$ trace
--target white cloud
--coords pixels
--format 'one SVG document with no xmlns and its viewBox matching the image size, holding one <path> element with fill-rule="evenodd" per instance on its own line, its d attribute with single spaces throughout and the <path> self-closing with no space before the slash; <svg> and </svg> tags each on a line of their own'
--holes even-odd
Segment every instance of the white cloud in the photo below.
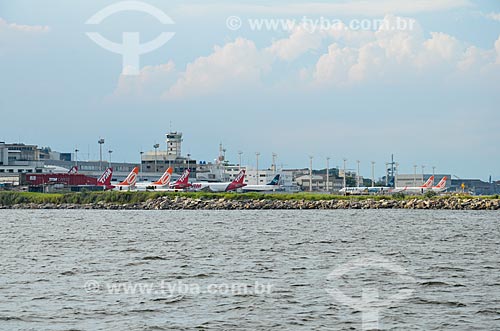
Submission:
<svg viewBox="0 0 500 331">
<path fill-rule="evenodd" d="M 20 52 L 24 52 L 28 49 L 33 53 L 39 50 L 44 42 L 41 37 L 43 36 L 47 36 L 50 29 L 48 26 L 31 25 L 22 25 L 15 23 L 10 23 L 0 17 L 0 55 L 3 55 L 11 53 L 15 54 Z"/>
<path fill-rule="evenodd" d="M 350 77 L 349 73 L 351 68 L 355 65 L 358 59 L 358 54 L 357 50 L 347 47 L 342 48 L 336 44 L 332 44 L 328 49 L 328 53 L 321 56 L 316 65 L 316 68 L 314 74 L 314 78 L 317 82 L 322 83 L 330 82 L 340 84 L 350 81 Z"/>
<path fill-rule="evenodd" d="M 499 37 L 495 43 L 495 48 L 497 57 L 496 64 L 500 64 L 500 35 Z"/>
<path fill-rule="evenodd" d="M 49 31 L 51 29 L 47 26 L 33 25 L 22 25 L 15 23 L 10 23 L 5 20 L 1 18 L 0 19 L 0 31 L 5 30 L 15 31 L 29 33 L 44 33 Z"/>
<path fill-rule="evenodd" d="M 478 70 L 477 65 L 481 63 L 485 63 L 488 59 L 484 51 L 474 46 L 470 46 L 465 50 L 463 58 L 458 62 L 458 69 L 461 71 Z"/>
<path fill-rule="evenodd" d="M 492 12 L 493 13 L 485 14 L 484 16 L 492 20 L 494 20 L 500 22 L 500 13 L 496 13 Z"/>
<path fill-rule="evenodd" d="M 318 33 L 311 33 L 302 26 L 299 26 L 292 31 L 291 35 L 287 38 L 273 42 L 266 50 L 281 59 L 288 61 L 292 61 L 311 50 L 316 50 L 320 48 L 324 37 Z"/>
<path fill-rule="evenodd" d="M 392 29 L 392 23 L 403 18 L 387 15 L 384 20 L 389 24 L 382 25 L 377 31 L 356 31 L 343 28 L 331 30 L 320 30 L 310 33 L 301 27 L 294 29 L 289 37 L 272 42 L 268 47 L 258 49 L 253 41 L 241 37 L 223 46 L 216 46 L 211 54 L 196 59 L 187 65 L 185 71 L 175 72 L 173 64 L 144 68 L 138 78 L 121 77 L 116 94 L 146 94 L 152 91 L 167 98 L 178 98 L 202 95 L 209 95 L 261 88 L 265 86 L 278 89 L 282 88 L 302 90 L 320 87 L 357 85 L 366 83 L 389 84 L 398 84 L 402 82 L 465 82 L 479 82 L 500 77 L 500 37 L 492 49 L 482 49 L 459 40 L 445 33 L 435 32 L 426 37 L 423 30 L 418 23 L 411 19 L 405 19 L 413 22 L 413 29 L 402 30 Z M 287 79 L 281 79 L 272 72 L 274 65 L 284 60 L 295 65 L 296 72 L 288 74 Z M 297 60 L 306 53 L 314 54 L 323 49 L 327 46 L 327 52 L 318 56 L 314 63 L 310 63 L 310 57 L 306 57 L 306 62 Z"/>
<path fill-rule="evenodd" d="M 313 83 L 324 85 L 345 85 L 367 81 L 385 82 L 390 81 L 402 81 L 419 77 L 434 77 L 441 81 L 445 81 L 450 77 L 466 72 L 471 75 L 479 75 L 485 72 L 485 68 L 499 62 L 500 55 L 495 60 L 491 55 L 491 50 L 483 50 L 466 44 L 447 34 L 435 32 L 431 34 L 431 38 L 425 39 L 422 29 L 417 29 L 405 31 L 387 30 L 381 29 L 372 35 L 372 39 L 357 47 L 350 46 L 349 44 L 341 46 L 336 42 L 329 46 L 328 53 L 320 57 L 313 70 Z M 496 42 L 497 54 L 500 54 L 500 40 Z M 386 20 L 394 20 L 393 16 L 386 16 Z"/>
<path fill-rule="evenodd" d="M 178 10 L 180 14 L 187 15 L 205 15 L 209 12 L 214 12 L 219 13 L 224 12 L 233 14 L 242 13 L 248 14 L 275 15 L 281 16 L 286 15 L 351 15 L 376 16 L 382 16 L 389 13 L 394 14 L 412 14 L 424 12 L 433 12 L 473 6 L 469 0 L 375 0 L 365 1 L 357 0 L 333 3 L 321 2 L 288 3 L 285 5 L 268 5 L 224 4 L 220 3 L 216 4 L 207 4 L 187 5 L 181 6 Z"/>
<path fill-rule="evenodd" d="M 432 32 L 431 34 L 431 38 L 425 41 L 419 51 L 420 53 L 416 64 L 421 67 L 426 67 L 428 68 L 434 65 L 439 65 L 445 63 L 452 64 L 456 64 L 458 60 L 462 57 L 466 46 L 453 37 L 444 33 Z"/>
<path fill-rule="evenodd" d="M 133 75 L 120 75 L 117 87 L 114 94 L 116 96 L 147 96 L 156 97 L 165 91 L 166 86 L 173 84 L 177 78 L 177 74 L 175 69 L 175 65 L 171 60 L 167 64 L 163 64 L 156 66 L 147 66 L 141 69 L 140 74 L 135 76 Z"/>
<path fill-rule="evenodd" d="M 415 59 L 417 46 L 423 41 L 423 32 L 416 23 L 413 30 L 392 30 L 390 24 L 397 19 L 393 16 L 386 16 L 385 21 L 390 25 L 382 25 L 378 31 L 369 33 L 345 30 L 345 34 L 350 36 L 344 40 L 344 45 L 341 49 L 337 39 L 329 48 L 328 54 L 323 55 L 316 64 L 313 75 L 315 83 L 324 84 L 346 85 L 351 83 L 391 76 L 394 72 L 394 68 L 404 68 Z M 349 40 L 355 40 L 356 33 L 363 33 L 363 42 L 351 44 Z"/>
<path fill-rule="evenodd" d="M 185 72 L 181 74 L 178 80 L 169 90 L 164 96 L 167 98 L 174 97 L 180 97 L 190 95 L 201 95 L 210 94 L 219 91 L 225 91 L 238 87 L 255 85 L 260 82 L 263 74 L 271 69 L 271 57 L 258 50 L 256 46 L 252 41 L 238 37 L 234 42 L 229 43 L 222 47 L 217 46 L 212 54 L 206 57 L 200 57 L 193 62 L 187 65 Z"/>
</svg>

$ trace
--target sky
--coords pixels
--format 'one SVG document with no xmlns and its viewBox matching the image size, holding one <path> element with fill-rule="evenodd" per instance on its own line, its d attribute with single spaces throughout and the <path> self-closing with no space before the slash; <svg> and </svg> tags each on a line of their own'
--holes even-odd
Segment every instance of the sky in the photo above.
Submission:
<svg viewBox="0 0 500 331">
<path fill-rule="evenodd" d="M 383 175 L 385 162 L 394 154 L 402 173 L 413 173 L 413 165 L 426 166 L 427 174 L 434 165 L 437 173 L 449 173 L 461 178 L 500 179 L 500 3 L 496 0 L 428 0 L 314 1 L 171 1 L 149 0 L 140 2 L 43 0 L 0 0 L 0 141 L 36 144 L 64 152 L 80 149 L 79 158 L 98 159 L 98 138 L 104 137 L 115 161 L 138 162 L 140 150 L 148 151 L 156 142 L 165 147 L 164 136 L 170 129 L 184 133 L 183 152 L 198 160 L 212 161 L 218 154 L 219 143 L 224 143 L 229 161 L 238 162 L 238 151 L 243 151 L 243 163 L 254 166 L 256 151 L 261 153 L 259 165 L 269 167 L 273 153 L 278 153 L 278 163 L 287 168 L 306 168 L 312 155 L 315 168 L 325 168 L 327 156 L 332 166 L 341 166 L 345 157 L 350 170 L 356 168 L 356 160 L 360 160 L 362 174 L 371 177 L 371 161 L 375 161 L 377 176 Z M 115 44 L 124 44 L 124 33 L 138 33 L 139 44 L 147 44 L 166 32 L 171 38 L 137 56 L 139 63 L 135 72 L 134 61 L 123 61 L 124 55 L 106 49 L 89 37 L 88 33 L 95 33 Z M 98 24 L 88 24 L 99 12 Z M 153 8 L 152 12 L 132 10 L 139 8 Z"/>
</svg>

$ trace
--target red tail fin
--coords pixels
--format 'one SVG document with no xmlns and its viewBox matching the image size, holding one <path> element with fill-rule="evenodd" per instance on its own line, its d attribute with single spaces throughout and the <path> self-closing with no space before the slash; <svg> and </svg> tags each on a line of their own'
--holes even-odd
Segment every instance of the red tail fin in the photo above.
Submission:
<svg viewBox="0 0 500 331">
<path fill-rule="evenodd" d="M 139 167 L 135 167 L 132 171 L 123 182 L 122 182 L 117 185 L 124 186 L 135 186 L 135 185 L 137 181 L 137 177 L 139 173 Z"/>
<path fill-rule="evenodd" d="M 240 172 L 233 182 L 235 184 L 243 184 L 245 177 L 245 170 L 241 170 Z"/>
<path fill-rule="evenodd" d="M 190 169 L 186 169 L 182 175 L 175 183 L 171 184 L 171 187 L 177 189 L 182 189 L 187 188 L 190 186 L 189 181 L 188 183 L 190 173 Z"/>
<path fill-rule="evenodd" d="M 105 171 L 97 181 L 97 185 L 100 186 L 110 186 L 112 178 L 113 170 L 112 168 L 107 168 Z"/>
<path fill-rule="evenodd" d="M 245 184 L 244 183 L 245 175 L 245 171 L 243 168 L 233 182 L 230 183 L 226 189 L 226 191 L 230 191 L 238 189 L 243 187 L 247 185 Z"/>
<path fill-rule="evenodd" d="M 431 176 L 421 187 L 422 188 L 431 188 L 434 184 L 434 182 L 435 176 Z"/>
<path fill-rule="evenodd" d="M 77 166 L 73 166 L 68 172 L 70 174 L 77 174 L 78 172 L 78 168 Z"/>
<path fill-rule="evenodd" d="M 157 181 L 152 184 L 163 186 L 165 186 L 169 184 L 171 179 L 171 174 L 173 173 L 173 169 L 170 167 L 169 167 L 158 181 Z"/>
<path fill-rule="evenodd" d="M 437 186 L 434 187 L 441 189 L 446 187 L 447 177 L 445 177 L 447 176 L 443 177 L 441 181 L 439 182 Z"/>
</svg>

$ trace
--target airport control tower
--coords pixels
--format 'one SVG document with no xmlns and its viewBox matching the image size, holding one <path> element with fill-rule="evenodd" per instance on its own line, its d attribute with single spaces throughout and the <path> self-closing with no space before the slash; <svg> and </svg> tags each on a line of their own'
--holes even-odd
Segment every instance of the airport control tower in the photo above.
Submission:
<svg viewBox="0 0 500 331">
<path fill-rule="evenodd" d="M 169 156 L 173 156 L 176 158 L 181 157 L 182 134 L 181 132 L 180 132 L 171 132 L 166 134 L 167 155 Z"/>
</svg>

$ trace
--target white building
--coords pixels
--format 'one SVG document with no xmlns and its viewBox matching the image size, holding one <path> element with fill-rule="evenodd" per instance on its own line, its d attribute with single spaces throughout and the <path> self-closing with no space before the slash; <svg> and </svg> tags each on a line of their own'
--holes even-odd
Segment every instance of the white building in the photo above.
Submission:
<svg viewBox="0 0 500 331">
<path fill-rule="evenodd" d="M 43 168 L 43 162 L 40 161 L 40 151 L 36 145 L 14 144 L 7 144 L 3 142 L 0 142 L 0 175 L 7 174 L 7 175 L 31 172 L 42 172 Z"/>
<path fill-rule="evenodd" d="M 328 192 L 337 192 L 343 188 L 343 178 L 338 179 L 334 178 L 335 177 L 330 175 L 328 185 L 327 184 L 326 175 L 312 175 L 312 190 L 316 192 L 326 192 L 328 187 Z M 310 175 L 303 175 L 296 178 L 295 180 L 298 186 L 301 187 L 303 191 L 309 191 L 311 179 Z"/>
<path fill-rule="evenodd" d="M 263 185 L 267 184 L 275 177 L 277 173 L 275 171 L 269 170 L 259 170 L 257 171 L 256 169 L 248 168 L 246 172 L 245 183 L 251 185 Z"/>
<path fill-rule="evenodd" d="M 141 157 L 142 171 L 146 173 L 151 172 L 161 174 L 170 167 L 173 167 L 174 173 L 181 174 L 184 170 L 189 168 L 193 172 L 197 172 L 196 160 L 191 160 L 189 153 L 186 157 L 182 155 L 182 132 L 170 132 L 166 134 L 166 149 L 161 151 L 160 147 L 152 150 L 142 153 Z"/>
<path fill-rule="evenodd" d="M 231 181 L 231 174 L 226 171 L 226 167 L 220 163 L 207 163 L 201 163 L 197 165 L 196 172 L 196 181 L 219 182 L 226 182 Z"/>
<path fill-rule="evenodd" d="M 270 169 L 259 169 L 257 178 L 257 171 L 255 168 L 251 168 L 247 166 L 229 165 L 225 167 L 225 171 L 228 176 L 228 180 L 234 180 L 242 169 L 246 170 L 245 184 L 250 185 L 265 185 L 272 181 L 277 174 L 280 174 L 280 184 L 284 190 L 289 192 L 293 191 L 297 191 L 297 188 L 293 181 L 293 172 L 285 170 L 277 171 Z"/>
<path fill-rule="evenodd" d="M 181 132 L 171 132 L 167 134 L 166 135 L 167 155 L 172 156 L 177 158 L 182 156 L 181 151 L 182 141 L 183 141 Z"/>
</svg>

